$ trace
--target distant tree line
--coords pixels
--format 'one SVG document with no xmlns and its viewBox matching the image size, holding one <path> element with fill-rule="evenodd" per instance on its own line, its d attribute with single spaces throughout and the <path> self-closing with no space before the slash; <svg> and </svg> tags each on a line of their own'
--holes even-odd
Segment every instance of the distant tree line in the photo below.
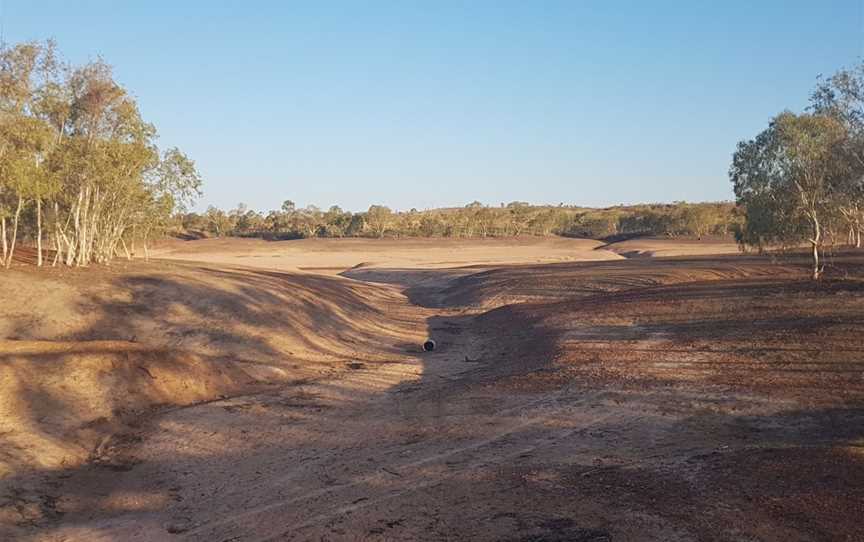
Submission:
<svg viewBox="0 0 864 542">
<path fill-rule="evenodd" d="M 264 213 L 255 211 L 242 204 L 227 212 L 211 206 L 202 214 L 192 212 L 181 215 L 178 225 L 182 231 L 203 236 L 238 236 L 280 239 L 358 237 L 453 237 L 457 238 L 514 236 L 525 235 L 543 236 L 558 235 L 601 239 L 617 235 L 712 236 L 730 236 L 740 224 L 741 216 L 732 203 L 685 203 L 621 206 L 602 209 L 590 209 L 568 206 L 537 206 L 522 202 L 488 206 L 475 201 L 463 207 L 417 211 L 395 212 L 382 205 L 374 205 L 364 212 L 352 213 L 335 206 L 322 210 L 314 206 L 299 208 L 289 199 L 279 209 Z"/>
<path fill-rule="evenodd" d="M 812 277 L 817 280 L 824 270 L 824 258 L 819 257 L 826 248 L 845 244 L 861 247 L 864 228 L 864 63 L 852 69 L 842 70 L 830 77 L 819 80 L 805 112 L 798 114 L 785 110 L 772 119 L 767 127 L 753 139 L 740 142 L 733 158 L 730 173 L 737 201 L 744 213 L 744 222 L 738 233 L 738 240 L 742 246 L 760 249 L 771 247 L 788 248 L 809 244 L 813 259 Z"/>
<path fill-rule="evenodd" d="M 201 179 L 192 161 L 174 147 L 161 153 L 155 144 L 156 129 L 141 118 L 135 99 L 113 79 L 111 68 L 100 60 L 75 67 L 59 59 L 54 42 L 30 42 L 10 46 L 0 43 L 0 242 L 3 266 L 9 268 L 20 240 L 25 240 L 36 248 L 36 263 L 43 266 L 44 256 L 50 253 L 51 263 L 82 266 L 92 262 L 106 262 L 117 254 L 133 255 L 136 240 L 144 243 L 174 225 L 174 216 L 200 193 Z"/>
<path fill-rule="evenodd" d="M 52 42 L 30 42 L 0 47 L 0 266 L 9 267 L 21 242 L 35 247 L 36 263 L 78 265 L 107 262 L 117 255 L 132 257 L 141 242 L 145 253 L 148 241 L 167 232 L 217 236 L 248 236 L 276 239 L 323 237 L 476 237 L 561 235 L 594 238 L 636 235 L 689 236 L 734 235 L 742 247 L 758 249 L 810 247 L 813 259 L 812 276 L 818 279 L 825 269 L 823 251 L 843 244 L 861 247 L 864 234 L 864 64 L 819 79 L 804 113 L 780 112 L 757 137 L 739 143 L 729 170 L 737 202 L 653 204 L 592 209 L 573 206 L 537 206 L 517 201 L 492 207 L 475 201 L 463 207 L 395 212 L 383 205 L 374 205 L 364 212 L 350 213 L 335 205 L 325 210 L 286 201 L 278 209 L 263 213 L 242 206 L 226 211 L 211 207 L 203 213 L 188 212 L 188 207 L 200 193 L 201 179 L 193 162 L 177 149 L 158 150 L 155 127 L 143 120 L 133 97 L 114 79 L 110 67 L 99 59 L 76 67 L 61 60 Z"/>
</svg>

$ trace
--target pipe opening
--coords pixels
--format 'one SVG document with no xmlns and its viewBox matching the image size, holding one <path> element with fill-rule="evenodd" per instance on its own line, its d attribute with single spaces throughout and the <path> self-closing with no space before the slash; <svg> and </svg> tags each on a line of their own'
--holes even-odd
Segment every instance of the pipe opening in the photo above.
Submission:
<svg viewBox="0 0 864 542">
<path fill-rule="evenodd" d="M 436 346 L 436 345 L 435 341 L 431 339 L 427 339 L 423 344 L 423 350 L 426 352 L 430 352 L 434 350 Z"/>
</svg>

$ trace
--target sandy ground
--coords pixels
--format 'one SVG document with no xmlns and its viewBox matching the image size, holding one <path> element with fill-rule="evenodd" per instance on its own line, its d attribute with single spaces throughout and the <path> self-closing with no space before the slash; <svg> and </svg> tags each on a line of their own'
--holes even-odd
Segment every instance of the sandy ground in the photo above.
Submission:
<svg viewBox="0 0 864 542">
<path fill-rule="evenodd" d="M 737 254 L 740 250 L 735 242 L 727 239 L 703 239 L 638 238 L 610 243 L 587 239 L 522 237 L 518 238 L 458 239 L 385 239 L 371 241 L 367 239 L 309 239 L 289 241 L 266 241 L 258 239 L 208 239 L 191 242 L 173 240 L 160 242 L 151 254 L 162 259 L 194 260 L 203 262 L 297 271 L 304 270 L 320 273 L 340 272 L 355 267 L 439 269 L 470 266 L 610 260 L 626 258 Z"/>
<path fill-rule="evenodd" d="M 608 250 L 603 250 L 604 243 L 596 240 L 550 237 L 546 238 L 432 239 L 390 239 L 374 240 L 354 238 L 338 239 L 308 239 L 289 241 L 266 241 L 258 239 L 208 239 L 191 242 L 179 241 L 162 242 L 153 252 L 153 256 L 165 259 L 193 260 L 203 262 L 257 267 L 270 269 L 326 273 L 337 273 L 355 267 L 423 268 L 428 269 L 520 263 L 540 263 L 621 259 L 620 255 Z"/>
<path fill-rule="evenodd" d="M 160 249 L 173 261 L 119 264 L 109 269 L 4 273 L 0 281 L 13 298 L 2 306 L 0 433 L 6 472 L 0 480 L 0 535 L 20 540 L 456 540 L 575 541 L 646 540 L 861 540 L 864 492 L 864 257 L 854 253 L 834 258 L 829 278 L 817 285 L 806 280 L 806 259 L 708 255 L 683 244 L 675 258 L 625 258 L 593 242 L 518 240 L 457 244 L 430 241 L 421 246 L 351 240 L 303 245 L 249 241 L 192 242 Z M 423 354 L 417 345 L 427 335 L 437 339 L 437 351 Z M 646 246 L 638 250 L 675 251 L 668 243 Z M 279 272 L 264 262 L 272 247 Z"/>
<path fill-rule="evenodd" d="M 739 248 L 735 242 L 727 239 L 708 238 L 702 239 L 650 238 L 637 238 L 604 245 L 601 248 L 628 258 L 649 257 L 698 256 L 703 255 L 734 254 L 739 253 Z"/>
</svg>

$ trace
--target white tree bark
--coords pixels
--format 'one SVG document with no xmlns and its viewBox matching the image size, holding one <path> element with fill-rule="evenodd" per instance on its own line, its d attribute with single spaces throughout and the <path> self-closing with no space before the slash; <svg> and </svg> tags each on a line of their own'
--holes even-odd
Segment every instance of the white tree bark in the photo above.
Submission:
<svg viewBox="0 0 864 542">
<path fill-rule="evenodd" d="M 42 230 L 41 207 L 41 198 L 36 197 L 37 223 L 37 266 L 41 267 L 43 264 L 42 241 Z"/>
</svg>

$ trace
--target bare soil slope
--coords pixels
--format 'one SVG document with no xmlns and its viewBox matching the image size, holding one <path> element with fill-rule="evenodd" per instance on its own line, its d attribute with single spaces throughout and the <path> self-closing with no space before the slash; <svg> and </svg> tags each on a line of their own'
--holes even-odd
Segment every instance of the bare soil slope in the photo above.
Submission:
<svg viewBox="0 0 864 542">
<path fill-rule="evenodd" d="M 740 250 L 735 240 L 720 238 L 690 239 L 647 237 L 639 237 L 637 238 L 605 244 L 602 248 L 625 257 L 630 258 L 666 257 L 681 256 L 697 256 L 727 254 L 737 254 Z"/>
<path fill-rule="evenodd" d="M 467 305 L 473 307 L 490 308 L 506 304 L 529 302 L 550 301 L 635 289 L 667 284 L 759 277 L 801 276 L 800 266 L 772 263 L 766 259 L 739 256 L 734 258 L 702 257 L 685 257 L 563 264 L 510 266 L 494 268 L 454 278 L 440 293 L 439 304 L 443 306 Z M 361 272 L 353 272 L 350 276 L 356 276 Z"/>
<path fill-rule="evenodd" d="M 6 295 L 0 310 L 0 408 L 0 475 L 35 467 L 46 469 L 74 465 L 101 453 L 95 448 L 125 419 L 132 419 L 154 406 L 191 404 L 254 389 L 258 385 L 317 377 L 344 368 L 344 363 L 409 358 L 407 344 L 419 344 L 426 335 L 424 318 L 394 289 L 331 277 L 156 263 L 81 270 L 15 270 L 0 274 L 0 286 Z"/>
<path fill-rule="evenodd" d="M 5 274 L 18 300 L 4 307 L 4 371 L 38 383 L 47 364 L 52 401 L 11 404 L 2 419 L 23 419 L 10 436 L 43 433 L 54 443 L 91 442 L 89 462 L 39 464 L 39 455 L 6 454 L 12 472 L 2 479 L 0 532 L 25 540 L 510 540 L 514 541 L 861 540 L 864 509 L 864 259 L 858 252 L 836 258 L 829 277 L 818 285 L 806 280 L 806 260 L 786 259 L 781 266 L 759 257 L 713 256 L 521 265 L 494 263 L 454 268 L 402 268 L 384 261 L 377 265 L 317 265 L 311 252 L 306 267 L 326 267 L 326 274 L 273 272 L 254 268 L 262 258 L 249 258 L 249 268 L 163 263 L 54 275 Z M 132 401 L 139 388 L 151 410 L 106 417 L 114 425 L 94 438 L 56 413 L 89 410 L 85 394 L 116 377 L 128 383 L 109 394 L 114 408 Z M 27 289 L 52 292 L 59 303 L 28 303 Z M 418 353 L 416 345 L 428 333 L 439 343 L 434 353 Z M 201 370 L 198 391 L 179 392 Z M 167 398 L 185 406 L 151 409 Z M 28 397 L 19 388 L 2 397 Z"/>
</svg>

